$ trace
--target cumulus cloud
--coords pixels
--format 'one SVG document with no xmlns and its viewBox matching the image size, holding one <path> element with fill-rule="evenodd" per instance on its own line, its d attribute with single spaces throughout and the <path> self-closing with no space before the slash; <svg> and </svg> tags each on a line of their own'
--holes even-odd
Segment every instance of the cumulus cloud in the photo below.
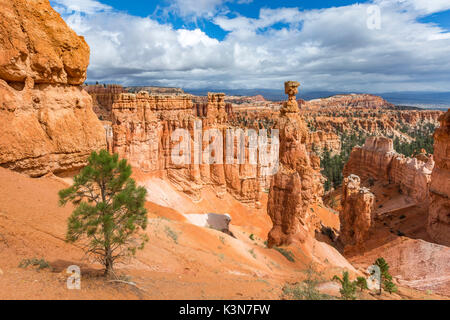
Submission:
<svg viewBox="0 0 450 320">
<path fill-rule="evenodd" d="M 254 0 L 174 0 L 169 2 L 173 3 L 169 7 L 169 12 L 171 11 L 176 13 L 183 17 L 187 17 L 195 19 L 199 17 L 208 17 L 210 18 L 214 16 L 219 12 L 227 11 L 225 4 L 235 2 L 239 4 L 247 4 L 252 2 Z"/>
<path fill-rule="evenodd" d="M 107 11 L 113 9 L 109 6 L 94 0 L 51 0 L 56 5 L 56 9 L 61 12 L 66 14 L 75 12 L 80 13 L 90 14 L 94 14 L 100 11 Z"/>
<path fill-rule="evenodd" d="M 374 3 L 382 7 L 387 8 L 405 10 L 411 11 L 417 14 L 422 15 L 426 15 L 438 12 L 445 11 L 450 9 L 450 0 L 376 0 Z"/>
<path fill-rule="evenodd" d="M 261 9 L 258 18 L 250 18 L 236 14 L 230 15 L 216 11 L 210 20 L 229 33 L 222 41 L 212 38 L 199 28 L 189 30 L 184 28 L 176 29 L 168 23 L 161 23 L 149 17 L 143 18 L 105 8 L 85 5 L 83 9 L 68 11 L 68 7 L 60 12 L 71 27 L 80 34 L 84 35 L 91 48 L 91 62 L 88 72 L 88 81 L 116 82 L 126 85 L 152 85 L 180 86 L 186 88 L 281 88 L 284 80 L 299 80 L 306 89 L 313 90 L 380 92 L 387 91 L 448 91 L 450 83 L 450 33 L 434 24 L 419 23 L 417 19 L 427 13 L 446 9 L 445 1 L 436 0 L 441 6 L 428 5 L 420 0 L 396 1 L 376 0 L 381 9 L 381 29 L 367 28 L 367 8 L 371 3 L 316 10 L 301 10 L 297 8 Z M 63 6 L 65 0 L 54 0 Z M 92 0 L 82 0 L 91 4 L 97 2 Z"/>
</svg>

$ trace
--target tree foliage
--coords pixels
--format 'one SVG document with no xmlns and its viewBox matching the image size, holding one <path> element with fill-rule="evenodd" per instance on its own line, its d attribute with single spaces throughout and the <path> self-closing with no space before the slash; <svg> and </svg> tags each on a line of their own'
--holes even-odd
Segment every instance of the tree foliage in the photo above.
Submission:
<svg viewBox="0 0 450 320">
<path fill-rule="evenodd" d="M 341 151 L 339 154 L 333 155 L 326 147 L 321 156 L 321 166 L 322 170 L 321 172 L 327 179 L 324 185 L 325 191 L 341 186 L 343 179 L 343 169 L 349 158 L 351 152 L 353 148 L 357 145 L 362 145 L 367 137 L 362 133 L 358 132 L 354 132 L 348 136 L 345 132 L 341 136 L 341 144 L 342 142 Z"/>
<path fill-rule="evenodd" d="M 402 142 L 398 137 L 394 138 L 394 149 L 399 153 L 409 157 L 413 156 L 419 153 L 423 148 L 427 153 L 432 154 L 434 150 L 433 146 L 434 142 L 433 135 L 435 130 L 435 126 L 431 123 L 427 123 L 422 125 L 415 129 L 410 129 L 406 124 L 399 130 L 406 134 L 407 134 L 413 138 L 413 141 L 409 143 L 407 142 Z"/>
<path fill-rule="evenodd" d="M 357 279 L 355 281 L 356 286 L 361 290 L 361 291 L 369 289 L 368 288 L 368 286 L 366 278 L 362 277 L 357 277 Z"/>
<path fill-rule="evenodd" d="M 341 288 L 340 291 L 342 299 L 347 300 L 355 300 L 356 298 L 356 290 L 357 284 L 356 286 L 356 281 L 353 281 L 353 282 L 349 280 L 349 273 L 346 271 L 344 271 L 342 277 L 343 278 L 341 278 L 336 275 L 332 278 L 333 281 L 337 281 L 341 284 Z"/>
<path fill-rule="evenodd" d="M 381 275 L 379 294 L 381 294 L 381 288 L 383 287 L 387 292 L 392 293 L 397 291 L 397 287 L 395 285 L 392 281 L 392 277 L 389 272 L 389 266 L 385 259 L 380 257 L 375 261 L 375 265 L 377 265 L 380 269 L 380 277 Z"/>
<path fill-rule="evenodd" d="M 133 256 L 137 249 L 142 249 L 148 239 L 142 231 L 147 228 L 147 212 L 144 206 L 146 194 L 146 189 L 142 187 L 137 187 L 135 181 L 130 178 L 132 171 L 126 160 L 118 160 L 118 154 L 110 155 L 106 150 L 102 150 L 98 153 L 93 151 L 88 160 L 88 164 L 75 178 L 72 186 L 59 192 L 60 205 L 64 205 L 68 202 L 73 203 L 76 207 L 69 219 L 66 240 L 71 243 L 76 242 L 81 242 L 87 254 L 96 258 L 105 268 L 105 274 L 109 275 L 113 270 L 114 262 L 123 258 Z"/>
</svg>

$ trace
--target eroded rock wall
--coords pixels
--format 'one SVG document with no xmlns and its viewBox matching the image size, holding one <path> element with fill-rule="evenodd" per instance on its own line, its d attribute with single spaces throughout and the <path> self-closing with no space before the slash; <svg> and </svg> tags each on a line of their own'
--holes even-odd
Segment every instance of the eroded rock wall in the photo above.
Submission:
<svg viewBox="0 0 450 320">
<path fill-rule="evenodd" d="M 40 176 L 50 172 L 64 172 L 78 169 L 84 166 L 91 151 L 106 147 L 104 129 L 92 110 L 92 99 L 80 86 L 85 79 L 89 58 L 89 48 L 85 41 L 66 25 L 58 13 L 53 10 L 47 0 L 26 1 L 12 0 L 0 0 L 0 122 L 0 166 L 26 173 L 32 176 Z"/>
<path fill-rule="evenodd" d="M 341 142 L 340 137 L 335 134 L 331 132 L 320 131 L 316 131 L 309 134 L 307 144 L 308 150 L 313 151 L 322 152 L 325 150 L 331 151 L 331 154 L 339 154 L 341 151 Z"/>
<path fill-rule="evenodd" d="M 112 106 L 115 100 L 117 100 L 120 94 L 127 92 L 121 85 L 113 84 L 103 85 L 100 84 L 96 85 L 88 85 L 83 87 L 91 96 L 93 100 L 93 110 L 99 118 L 101 120 L 112 121 Z"/>
<path fill-rule="evenodd" d="M 439 118 L 441 125 L 435 132 L 434 137 L 434 152 L 435 166 L 431 175 L 430 200 L 428 226 L 428 232 L 433 239 L 438 243 L 450 246 L 450 110 Z"/>
<path fill-rule="evenodd" d="M 196 116 L 191 97 L 187 95 L 151 95 L 143 91 L 136 94 L 127 93 L 120 95 L 118 100 L 113 104 L 113 121 L 112 125 L 113 135 L 112 151 L 129 160 L 131 165 L 140 169 L 145 172 L 156 173 L 168 178 L 179 190 L 186 193 L 196 200 L 200 200 L 202 187 L 207 186 L 213 187 L 218 197 L 222 197 L 228 192 L 242 202 L 251 205 L 260 206 L 261 191 L 267 181 L 262 175 L 262 166 L 258 164 L 250 164 L 248 151 L 245 154 L 245 162 L 241 164 L 235 162 L 229 164 L 225 156 L 227 129 L 232 129 L 227 122 L 226 105 L 224 101 L 225 94 L 210 93 L 205 107 L 206 113 L 200 117 Z M 174 163 L 172 153 L 183 139 L 189 139 L 190 157 L 182 163 Z M 214 147 L 210 150 L 205 147 L 216 142 L 222 145 L 224 153 L 222 158 L 214 154 Z M 178 129 L 185 129 L 189 136 L 174 137 L 179 133 Z M 244 143 L 247 151 L 249 144 L 248 138 Z M 237 139 L 234 146 L 237 150 Z M 197 152 L 199 158 L 194 158 Z"/>
<path fill-rule="evenodd" d="M 415 158 L 409 158 L 395 152 L 393 145 L 392 139 L 381 137 L 368 137 L 363 147 L 358 146 L 353 149 L 349 159 L 344 168 L 343 174 L 346 176 L 353 174 L 358 175 L 362 180 L 370 179 L 385 181 L 389 183 L 394 183 L 399 185 L 404 194 L 408 195 L 417 202 L 424 202 L 428 201 L 429 188 L 431 179 L 431 173 L 434 166 L 434 162 L 432 157 L 428 158 L 426 162 Z"/>
<path fill-rule="evenodd" d="M 393 105 L 389 103 L 381 97 L 368 94 L 349 94 L 345 95 L 338 95 L 327 98 L 315 99 L 307 102 L 308 106 L 312 107 L 327 108 L 332 107 L 371 108 L 389 107 L 393 107 Z"/>
<path fill-rule="evenodd" d="M 344 179 L 343 184 L 341 204 L 342 208 L 340 215 L 341 230 L 340 237 L 342 241 L 345 245 L 362 245 L 369 235 L 369 231 L 374 222 L 374 210 L 375 196 L 371 193 L 369 189 L 360 187 L 361 181 L 359 177 L 355 175 L 351 175 Z"/>
</svg>

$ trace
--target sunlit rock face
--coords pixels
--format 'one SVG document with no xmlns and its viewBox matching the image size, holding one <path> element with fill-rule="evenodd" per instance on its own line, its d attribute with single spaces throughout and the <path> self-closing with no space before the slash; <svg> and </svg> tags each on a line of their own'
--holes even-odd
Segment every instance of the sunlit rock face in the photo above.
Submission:
<svg viewBox="0 0 450 320">
<path fill-rule="evenodd" d="M 361 179 L 365 180 L 369 178 L 399 185 L 404 194 L 409 196 L 417 202 L 428 202 L 431 175 L 434 165 L 433 157 L 422 157 L 422 161 L 416 158 L 409 158 L 395 152 L 392 139 L 381 137 L 368 137 L 363 147 L 358 146 L 353 149 L 349 159 L 344 168 L 344 177 L 353 174 L 358 175 Z"/>
<path fill-rule="evenodd" d="M 34 176 L 39 176 L 52 172 L 58 173 L 76 170 L 84 166 L 91 151 L 106 147 L 104 129 L 92 109 L 92 98 L 79 86 L 84 82 L 89 61 L 89 48 L 84 39 L 71 30 L 46 0 L 27 1 L 11 0 L 0 0 L 0 122 L 0 165 L 4 167 Z"/>
<path fill-rule="evenodd" d="M 340 215 L 341 231 L 340 238 L 345 245 L 362 245 L 369 235 L 369 230 L 373 224 L 374 216 L 374 210 L 375 196 L 371 193 L 369 189 L 360 187 L 361 182 L 359 177 L 355 175 L 351 175 L 343 180 L 342 198 L 341 202 L 342 208 Z"/>
<path fill-rule="evenodd" d="M 197 105 L 192 102 L 192 96 L 183 94 L 173 95 L 150 94 L 144 90 L 136 94 L 132 93 L 122 93 L 112 106 L 112 128 L 113 134 L 112 151 L 129 160 L 132 166 L 145 172 L 158 174 L 167 178 L 177 189 L 186 193 L 196 200 L 200 200 L 203 188 L 208 185 L 214 189 L 218 197 L 223 197 L 227 192 L 242 202 L 251 206 L 260 206 L 261 191 L 267 182 L 264 173 L 264 166 L 257 157 L 257 162 L 253 164 L 249 162 L 249 151 L 250 143 L 248 139 L 244 140 L 245 151 L 245 163 L 229 163 L 226 158 L 227 129 L 235 130 L 228 123 L 225 97 L 224 93 L 208 93 L 208 102 L 197 109 Z M 190 149 L 189 163 L 173 163 L 172 152 L 181 140 L 173 138 L 179 128 L 187 131 Z M 206 147 L 216 142 L 223 146 L 223 154 L 221 158 L 213 152 L 206 152 Z M 235 142 L 233 146 L 236 156 L 238 146 Z M 201 142 L 201 151 L 198 147 L 194 142 Z M 211 132 L 220 134 L 217 137 L 207 133 Z M 199 158 L 195 158 L 196 152 Z"/>
<path fill-rule="evenodd" d="M 100 120 L 111 121 L 112 115 L 112 106 L 114 102 L 118 99 L 121 93 L 126 93 L 126 90 L 121 85 L 113 84 L 103 85 L 99 84 L 97 85 L 87 85 L 83 87 L 91 96 L 93 100 L 93 110 L 99 118 Z"/>
<path fill-rule="evenodd" d="M 441 244 L 450 245 L 450 110 L 439 118 L 441 125 L 435 132 L 434 137 L 434 154 L 435 166 L 431 176 L 430 197 L 430 201 L 428 225 L 428 233 L 436 242 Z"/>
<path fill-rule="evenodd" d="M 280 144 L 280 166 L 279 170 L 272 179 L 269 195 L 267 211 L 273 223 L 273 227 L 268 235 L 268 247 L 284 245 L 288 245 L 294 242 L 304 242 L 306 237 L 314 232 L 318 225 L 318 220 L 314 212 L 307 210 L 310 205 L 321 201 L 321 197 L 323 193 L 323 178 L 320 173 L 320 161 L 317 156 L 309 153 L 307 149 L 308 133 L 306 125 L 298 113 L 298 108 L 295 96 L 299 84 L 295 82 L 286 82 L 285 87 L 290 99 L 284 104 L 281 117 L 278 124 Z"/>
</svg>

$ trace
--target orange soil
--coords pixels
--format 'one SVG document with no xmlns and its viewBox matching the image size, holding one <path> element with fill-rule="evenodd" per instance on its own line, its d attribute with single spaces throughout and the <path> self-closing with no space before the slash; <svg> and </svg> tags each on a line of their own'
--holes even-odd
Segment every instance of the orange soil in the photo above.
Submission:
<svg viewBox="0 0 450 320">
<path fill-rule="evenodd" d="M 285 248 L 293 253 L 296 262 L 289 262 L 280 252 L 265 247 L 264 243 L 271 224 L 264 209 L 247 208 L 228 195 L 223 199 L 218 199 L 212 190 L 206 190 L 200 203 L 194 203 L 187 197 L 174 191 L 166 196 L 180 198 L 191 204 L 183 212 L 154 203 L 148 202 L 146 206 L 149 212 L 149 225 L 146 231 L 150 239 L 144 250 L 138 252 L 136 258 L 117 266 L 116 273 L 128 276 L 139 288 L 125 284 L 107 282 L 101 275 L 101 266 L 86 259 L 79 245 L 68 244 L 64 241 L 67 219 L 74 208 L 70 205 L 59 207 L 57 192 L 68 185 L 69 179 L 63 180 L 57 177 L 29 178 L 23 175 L 0 168 L 0 299 L 281 299 L 284 284 L 298 282 L 305 278 L 304 269 L 313 261 L 327 280 L 344 269 L 353 269 L 337 251 L 324 243 L 310 239 L 302 246 Z M 181 213 L 199 213 L 203 212 L 228 212 L 232 217 L 231 230 L 236 238 L 211 229 L 198 227 L 187 223 Z M 82 271 L 82 290 L 67 290 L 66 285 L 68 265 L 79 265 Z M 34 267 L 18 268 L 22 259 L 44 258 L 54 269 L 37 271 Z M 336 224 L 335 214 L 318 207 L 317 212 L 329 224 Z M 405 297 L 418 297 L 416 290 Z M 325 284 L 326 290 L 330 290 L 330 285 Z M 334 294 L 338 295 L 337 290 L 333 289 Z"/>
</svg>

